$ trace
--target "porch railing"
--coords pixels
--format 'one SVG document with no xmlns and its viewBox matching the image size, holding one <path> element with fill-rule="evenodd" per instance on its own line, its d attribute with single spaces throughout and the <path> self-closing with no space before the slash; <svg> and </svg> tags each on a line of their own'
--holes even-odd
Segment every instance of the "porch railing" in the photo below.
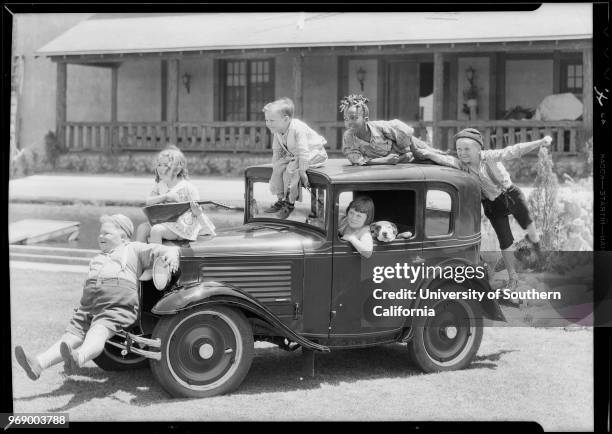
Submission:
<svg viewBox="0 0 612 434">
<path fill-rule="evenodd" d="M 549 134 L 553 139 L 552 152 L 559 154 L 574 154 L 582 149 L 582 143 L 588 138 L 584 137 L 583 121 L 537 121 L 527 120 L 523 121 L 513 120 L 493 120 L 491 121 L 476 121 L 472 122 L 462 121 L 439 121 L 436 131 L 440 139 L 435 141 L 441 144 L 443 149 L 454 149 L 453 136 L 463 128 L 470 127 L 478 129 L 483 135 L 485 146 L 491 149 L 500 149 L 509 145 L 536 140 Z"/>
<path fill-rule="evenodd" d="M 184 151 L 271 153 L 271 134 L 262 122 L 176 122 L 66 122 L 59 136 L 69 151 L 156 151 L 161 149 L 168 143 L 174 143 Z M 480 129 L 490 148 L 500 148 L 517 143 L 538 139 L 548 134 L 554 138 L 553 152 L 571 154 L 580 151 L 582 121 L 494 121 L 469 122 L 463 121 L 441 121 L 434 127 L 432 122 L 420 122 L 414 125 L 416 135 L 426 140 L 428 131 L 433 131 L 433 144 L 443 149 L 453 149 L 453 135 L 461 129 L 469 126 Z M 314 122 L 309 124 L 327 139 L 329 153 L 333 155 L 341 152 L 341 139 L 344 128 L 343 122 L 333 121 L 329 122 Z"/>
</svg>

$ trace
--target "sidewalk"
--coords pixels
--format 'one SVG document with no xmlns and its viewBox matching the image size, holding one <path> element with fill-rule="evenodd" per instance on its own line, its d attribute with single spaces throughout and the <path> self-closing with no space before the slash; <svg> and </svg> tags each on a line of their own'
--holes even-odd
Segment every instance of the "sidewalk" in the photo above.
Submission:
<svg viewBox="0 0 612 434">
<path fill-rule="evenodd" d="M 9 181 L 9 202 L 18 203 L 42 203 L 51 202 L 61 204 L 81 203 L 102 206 L 143 206 L 145 198 L 150 192 L 154 183 L 153 177 L 147 176 L 136 177 L 132 176 L 110 175 L 87 175 L 79 174 L 73 175 L 35 175 Z M 198 188 L 201 200 L 210 200 L 234 206 L 244 206 L 244 178 L 193 177 L 189 180 Z M 521 186 L 527 197 L 533 187 Z"/>
<path fill-rule="evenodd" d="M 9 181 L 9 202 L 20 203 L 39 203 L 52 202 L 66 204 L 76 203 L 93 204 L 101 206 L 143 206 L 145 198 L 153 188 L 154 182 L 153 178 L 149 176 L 138 177 L 115 175 L 35 175 Z M 244 178 L 193 177 L 189 180 L 198 188 L 201 200 L 211 200 L 235 206 L 244 206 Z"/>
</svg>

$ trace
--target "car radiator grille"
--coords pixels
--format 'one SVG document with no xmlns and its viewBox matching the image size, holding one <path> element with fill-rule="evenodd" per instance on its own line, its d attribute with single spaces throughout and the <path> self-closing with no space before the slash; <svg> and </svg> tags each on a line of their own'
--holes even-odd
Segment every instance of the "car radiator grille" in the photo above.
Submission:
<svg viewBox="0 0 612 434">
<path fill-rule="evenodd" d="M 251 264 L 240 267 L 235 264 L 231 265 L 203 265 L 200 271 L 201 281 L 207 281 L 226 282 L 243 290 L 249 293 L 254 297 L 264 303 L 286 303 L 291 301 L 291 264 L 277 264 L 255 265 Z"/>
</svg>

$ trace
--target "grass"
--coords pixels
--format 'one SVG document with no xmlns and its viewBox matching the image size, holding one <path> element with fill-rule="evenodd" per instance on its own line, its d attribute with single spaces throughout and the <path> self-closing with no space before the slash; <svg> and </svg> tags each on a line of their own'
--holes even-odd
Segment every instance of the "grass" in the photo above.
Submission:
<svg viewBox="0 0 612 434">
<path fill-rule="evenodd" d="M 149 370 L 121 373 L 106 373 L 89 361 L 79 376 L 63 377 L 61 364 L 47 370 L 37 382 L 31 382 L 15 362 L 13 368 L 14 412 L 69 412 L 71 421 L 204 421 L 385 420 L 431 420 L 450 421 L 489 420 L 527 420 L 539 422 L 546 430 L 593 430 L 593 364 L 592 329 L 584 329 L 569 333 L 559 329 L 543 329 L 508 327 L 486 327 L 480 351 L 469 369 L 450 373 L 424 374 L 410 364 L 405 346 L 399 344 L 367 349 L 338 351 L 317 356 L 317 376 L 300 380 L 300 351 L 288 353 L 268 344 L 258 343 L 252 367 L 245 381 L 234 394 L 205 399 L 179 400 L 169 398 L 156 382 Z M 72 273 L 11 270 L 11 290 L 12 346 L 23 344 L 28 353 L 35 353 L 44 349 L 61 335 L 80 296 L 83 275 Z"/>
</svg>

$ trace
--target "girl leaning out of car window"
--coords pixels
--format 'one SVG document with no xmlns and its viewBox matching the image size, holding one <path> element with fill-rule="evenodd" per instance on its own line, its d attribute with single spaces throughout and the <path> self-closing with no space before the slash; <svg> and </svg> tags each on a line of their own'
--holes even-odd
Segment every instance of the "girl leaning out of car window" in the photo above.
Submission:
<svg viewBox="0 0 612 434">
<path fill-rule="evenodd" d="M 342 240 L 350 242 L 353 246 L 363 257 L 368 258 L 373 254 L 373 240 L 370 231 L 369 225 L 373 221 L 374 213 L 374 205 L 372 200 L 367 196 L 359 196 L 352 201 L 347 208 L 346 216 L 342 217 L 339 223 L 339 231 Z"/>
</svg>

